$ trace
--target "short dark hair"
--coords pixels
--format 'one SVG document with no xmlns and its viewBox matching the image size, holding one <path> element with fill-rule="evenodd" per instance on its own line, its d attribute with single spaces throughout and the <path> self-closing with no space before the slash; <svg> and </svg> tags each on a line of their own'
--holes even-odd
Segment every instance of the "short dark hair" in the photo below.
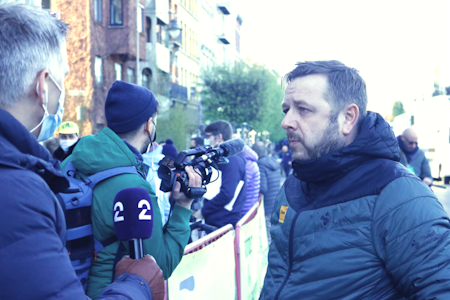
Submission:
<svg viewBox="0 0 450 300">
<path fill-rule="evenodd" d="M 195 138 L 190 139 L 194 141 L 196 146 L 203 146 L 204 144 L 204 139 L 200 137 L 193 137 Z"/>
<path fill-rule="evenodd" d="M 358 123 L 366 116 L 367 108 L 367 99 L 366 84 L 365 82 L 356 69 L 348 67 L 339 61 L 332 60 L 330 61 L 310 61 L 296 63 L 297 67 L 293 70 L 285 75 L 285 80 L 288 85 L 291 82 L 296 78 L 314 74 L 322 74 L 326 76 L 329 84 L 329 89 L 324 97 L 330 104 L 333 109 L 334 115 L 346 106 L 353 103 L 357 105 L 360 113 Z"/>
<path fill-rule="evenodd" d="M 220 120 L 214 122 L 210 124 L 205 128 L 205 132 L 209 132 L 215 135 L 222 134 L 222 137 L 224 141 L 231 139 L 232 135 L 232 127 L 230 123 L 226 121 L 222 120 Z"/>
<path fill-rule="evenodd" d="M 263 142 L 261 141 L 257 141 L 252 147 L 252 148 L 257 154 L 259 158 L 260 158 L 266 155 L 266 148 Z"/>
</svg>

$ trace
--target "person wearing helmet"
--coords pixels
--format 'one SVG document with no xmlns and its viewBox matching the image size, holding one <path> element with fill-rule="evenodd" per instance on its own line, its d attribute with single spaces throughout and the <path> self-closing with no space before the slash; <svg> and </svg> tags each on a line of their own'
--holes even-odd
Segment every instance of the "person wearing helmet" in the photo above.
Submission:
<svg viewBox="0 0 450 300">
<path fill-rule="evenodd" d="M 62 162 L 65 158 L 72 154 L 72 152 L 77 143 L 79 139 L 79 128 L 77 124 L 71 121 L 67 121 L 62 123 L 59 127 L 59 139 L 60 145 L 53 154 L 54 158 Z"/>
</svg>

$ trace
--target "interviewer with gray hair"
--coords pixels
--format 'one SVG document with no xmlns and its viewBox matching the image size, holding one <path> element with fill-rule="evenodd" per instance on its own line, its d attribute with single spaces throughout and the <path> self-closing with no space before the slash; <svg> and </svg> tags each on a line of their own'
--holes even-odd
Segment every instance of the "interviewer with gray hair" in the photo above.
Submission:
<svg viewBox="0 0 450 300">
<path fill-rule="evenodd" d="M 83 299 L 87 298 L 72 266 L 68 253 L 65 248 L 66 222 L 62 207 L 55 195 L 69 187 L 68 182 L 61 170 L 58 162 L 53 159 L 46 149 L 39 145 L 38 141 L 44 141 L 53 136 L 55 130 L 61 122 L 64 109 L 64 79 L 69 71 L 66 49 L 67 25 L 44 11 L 24 5 L 7 3 L 0 5 L 0 188 L 1 194 L 0 229 L 0 299 Z M 138 261 L 127 258 L 118 263 L 116 270 L 117 278 L 103 293 L 98 299 L 153 299 L 151 289 L 155 286 L 164 286 L 162 273 L 154 259 L 146 257 Z"/>
</svg>

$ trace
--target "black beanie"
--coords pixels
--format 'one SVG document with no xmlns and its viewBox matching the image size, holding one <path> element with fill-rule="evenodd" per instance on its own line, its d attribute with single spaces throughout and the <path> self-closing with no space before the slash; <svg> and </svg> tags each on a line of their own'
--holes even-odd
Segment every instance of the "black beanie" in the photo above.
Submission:
<svg viewBox="0 0 450 300">
<path fill-rule="evenodd" d="M 107 96 L 105 106 L 105 115 L 107 122 L 107 126 L 116 133 L 122 133 L 129 132 L 137 128 L 146 122 L 151 117 L 155 114 L 157 107 L 157 101 L 152 92 L 141 86 L 121 81 L 115 81 L 112 85 Z"/>
</svg>

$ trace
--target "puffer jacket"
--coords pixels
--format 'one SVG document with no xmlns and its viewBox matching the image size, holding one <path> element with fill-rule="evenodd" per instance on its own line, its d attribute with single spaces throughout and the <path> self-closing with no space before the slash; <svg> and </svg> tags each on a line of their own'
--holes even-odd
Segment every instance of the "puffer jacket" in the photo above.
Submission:
<svg viewBox="0 0 450 300">
<path fill-rule="evenodd" d="M 2 209 L 0 211 L 0 267 L 0 299 L 24 299 L 31 300 L 58 299 L 71 300 L 88 299 L 71 264 L 68 253 L 65 248 L 66 228 L 64 213 L 54 193 L 59 193 L 70 186 L 62 173 L 58 162 L 52 158 L 46 149 L 42 147 L 24 126 L 5 110 L 0 109 L 0 185 Z M 150 288 L 140 277 L 130 274 L 124 274 L 105 290 L 98 299 L 152 299 Z"/>
<path fill-rule="evenodd" d="M 280 165 L 273 157 L 269 156 L 264 156 L 258 159 L 258 164 L 260 171 L 260 192 L 264 197 L 264 208 L 266 216 L 271 216 L 276 198 L 277 195 L 280 190 L 281 175 L 280 172 Z"/>
<path fill-rule="evenodd" d="M 245 215 L 252 207 L 257 201 L 259 196 L 260 190 L 260 171 L 257 163 L 258 159 L 258 154 L 247 145 L 245 145 L 244 149 L 246 160 L 246 170 L 247 186 L 246 201 L 241 213 L 241 216 Z"/>
<path fill-rule="evenodd" d="M 315 160 L 294 163 L 294 174 L 288 178 L 278 196 L 271 219 L 271 236 L 273 240 L 269 252 L 269 265 L 260 299 L 266 300 L 315 299 L 381 299 L 385 300 L 404 299 L 450 299 L 450 221 L 448 215 L 429 188 L 398 162 L 400 157 L 398 144 L 388 124 L 378 114 L 368 113 L 361 127 L 361 131 L 354 142 L 347 146 Z"/>
</svg>

